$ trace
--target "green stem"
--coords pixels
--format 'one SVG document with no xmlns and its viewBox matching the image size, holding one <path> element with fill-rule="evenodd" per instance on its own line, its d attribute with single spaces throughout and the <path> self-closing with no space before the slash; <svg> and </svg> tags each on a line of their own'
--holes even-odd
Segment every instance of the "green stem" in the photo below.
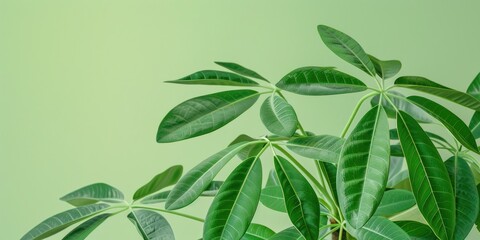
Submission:
<svg viewBox="0 0 480 240">
<path fill-rule="evenodd" d="M 358 102 L 353 111 L 346 125 L 341 134 L 341 138 L 344 138 L 347 132 L 355 117 L 364 101 L 368 99 L 368 98 L 378 94 L 378 92 L 373 92 L 363 96 Z"/>
<path fill-rule="evenodd" d="M 166 210 L 163 209 L 150 207 L 137 205 L 138 206 L 131 206 L 132 209 L 137 209 L 135 208 L 141 209 L 145 209 L 157 211 L 171 214 L 194 220 L 200 222 L 205 222 L 205 220 L 201 218 L 186 214 L 183 213 Z"/>
<path fill-rule="evenodd" d="M 334 194 L 333 187 L 330 181 L 327 182 L 328 176 L 328 175 L 324 166 L 319 163 L 321 162 L 317 161 L 315 162 L 316 164 L 317 170 L 319 173 L 320 177 L 323 181 L 324 178 L 325 180 L 324 186 L 328 186 L 328 191 L 330 192 L 329 196 L 332 196 L 331 199 L 338 215 L 341 221 L 338 221 L 338 219 L 336 219 L 338 223 L 343 221 L 343 217 L 339 206 L 337 202 L 334 198 Z"/>
</svg>

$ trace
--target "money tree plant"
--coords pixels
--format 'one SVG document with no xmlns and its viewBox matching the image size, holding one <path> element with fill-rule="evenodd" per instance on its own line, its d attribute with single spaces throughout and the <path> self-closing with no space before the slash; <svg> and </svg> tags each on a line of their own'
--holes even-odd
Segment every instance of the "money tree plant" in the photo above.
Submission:
<svg viewBox="0 0 480 240">
<path fill-rule="evenodd" d="M 322 41 L 334 54 L 363 71 L 367 80 L 362 80 L 331 67 L 308 66 L 294 69 L 274 84 L 256 72 L 232 62 L 215 62 L 226 70 L 207 70 L 199 71 L 169 83 L 192 85 L 223 85 L 237 88 L 191 98 L 181 103 L 168 112 L 159 125 L 156 140 L 160 143 L 175 142 L 207 134 L 224 126 L 246 111 L 261 98 L 260 118 L 267 131 L 253 137 L 244 135 L 233 138 L 228 146 L 199 163 L 182 176 L 182 166 L 174 166 L 161 173 L 136 191 L 131 201 L 126 201 L 121 191 L 107 184 L 97 183 L 79 189 L 60 198 L 75 207 L 43 221 L 23 236 L 21 240 L 44 239 L 76 224 L 62 239 L 84 239 L 106 219 L 125 212 L 143 239 L 174 239 L 174 232 L 164 216 L 173 214 L 195 221 L 203 222 L 203 233 L 199 232 L 198 237 L 207 240 L 300 239 L 309 240 L 326 239 L 438 239 L 445 240 L 466 238 L 476 223 L 478 229 L 480 166 L 476 158 L 479 151 L 476 141 L 480 136 L 480 73 L 464 93 L 419 76 L 401 76 L 391 80 L 401 70 L 401 63 L 396 60 L 385 61 L 368 54 L 353 38 L 331 27 L 320 25 L 318 31 Z M 294 108 L 284 96 L 288 93 L 313 96 L 356 93 L 367 91 L 359 100 L 341 133 L 337 136 L 311 132 L 302 126 Z M 272 227 L 252 222 L 259 204 L 286 215 L 291 222 L 291 227 L 275 232 Z M 431 95 L 444 99 L 475 111 L 468 126 L 450 110 L 427 96 Z M 206 216 L 196 217 L 180 211 L 202 196 L 213 198 Z M 224 181 L 215 177 L 228 164 L 237 165 Z M 267 176 L 262 168 L 264 161 L 273 161 L 274 167 Z M 359 110 L 369 100 L 371 108 L 362 116 L 358 116 Z M 406 96 L 400 89 L 407 89 L 421 94 Z M 409 217 L 398 217 L 407 211 L 417 212 Z M 231 161 L 238 157 L 243 161 Z"/>
</svg>

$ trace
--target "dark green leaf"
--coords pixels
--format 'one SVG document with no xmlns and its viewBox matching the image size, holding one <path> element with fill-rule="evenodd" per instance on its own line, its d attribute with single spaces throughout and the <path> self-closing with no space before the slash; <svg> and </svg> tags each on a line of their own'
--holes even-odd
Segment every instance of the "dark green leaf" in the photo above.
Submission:
<svg viewBox="0 0 480 240">
<path fill-rule="evenodd" d="M 442 240 L 451 239 L 453 235 L 455 224 L 455 211 L 453 190 L 449 180 L 448 173 L 437 150 L 428 136 L 417 122 L 410 116 L 404 112 L 400 111 L 397 118 L 397 125 L 399 137 L 408 166 L 411 185 L 418 207 L 423 216 L 432 228 L 437 236 Z"/>
<path fill-rule="evenodd" d="M 303 67 L 294 70 L 282 78 L 276 85 L 279 88 L 291 92 L 304 95 L 328 95 L 358 92 L 363 91 L 367 89 L 366 85 L 358 79 L 345 73 L 336 70 L 332 68 L 324 67 Z"/>
<path fill-rule="evenodd" d="M 184 168 L 180 165 L 176 165 L 171 167 L 163 172 L 157 175 L 146 184 L 138 189 L 133 196 L 133 200 L 137 200 L 154 193 L 166 187 L 173 185 L 178 182 L 181 176 Z"/>
<path fill-rule="evenodd" d="M 480 101 L 470 95 L 444 86 L 434 82 L 422 77 L 404 76 L 396 79 L 395 84 L 397 86 L 412 89 L 430 94 L 447 99 L 448 100 L 480 112 Z"/>
<path fill-rule="evenodd" d="M 260 143 L 249 144 L 251 145 L 246 146 L 237 153 L 238 157 L 242 160 L 258 155 L 265 145 L 267 143 L 263 142 L 258 142 Z M 258 141 L 258 139 L 255 139 L 247 135 L 243 134 L 241 134 L 230 143 L 229 146 L 240 142 L 249 142 Z"/>
<path fill-rule="evenodd" d="M 353 228 L 358 229 L 362 227 L 370 218 L 374 213 L 382 198 L 387 182 L 390 157 L 389 131 L 388 120 L 386 114 L 381 106 L 377 106 L 368 111 L 360 121 L 347 139 L 343 148 L 337 171 L 337 189 L 340 207 L 347 221 Z"/>
<path fill-rule="evenodd" d="M 241 239 L 251 222 L 255 213 L 260 198 L 262 179 L 262 170 L 261 163 L 255 156 L 242 162 L 227 178 L 214 199 L 208 211 L 204 226 L 203 239 L 229 239 L 236 240 Z"/>
<path fill-rule="evenodd" d="M 94 217 L 83 223 L 78 226 L 66 235 L 62 240 L 82 240 L 86 239 L 91 232 L 92 232 L 109 217 L 113 214 L 107 213 L 106 213 Z"/>
<path fill-rule="evenodd" d="M 397 224 L 400 228 L 401 228 L 409 235 L 411 240 L 430 240 L 437 239 L 437 238 L 429 226 L 426 225 L 418 222 L 412 221 L 397 221 L 393 223 Z"/>
<path fill-rule="evenodd" d="M 474 79 L 469 86 L 467 90 L 467 93 L 471 95 L 477 99 L 480 99 L 480 72 Z"/>
<path fill-rule="evenodd" d="M 167 191 L 161 192 L 154 194 L 153 194 L 142 199 L 140 202 L 144 204 L 152 204 L 164 202 L 166 201 L 171 191 L 169 190 Z M 202 192 L 200 196 L 206 196 L 210 197 L 211 196 L 215 196 L 223 182 L 224 181 L 212 181 L 208 187 Z"/>
<path fill-rule="evenodd" d="M 284 198 L 281 187 L 279 186 L 268 186 L 263 189 L 262 190 L 261 194 L 260 201 L 264 206 L 273 210 L 281 212 L 287 212 L 285 205 Z"/>
<path fill-rule="evenodd" d="M 413 195 L 410 191 L 398 189 L 394 189 L 385 192 L 380 204 L 376 210 L 375 215 L 380 216 L 387 216 L 385 217 L 391 216 L 409 209 L 415 205 L 415 200 Z"/>
<path fill-rule="evenodd" d="M 230 146 L 206 159 L 192 169 L 180 179 L 180 180 L 174 187 L 169 195 L 165 205 L 165 208 L 169 210 L 175 210 L 187 206 L 200 196 L 204 190 L 208 188 L 208 187 L 220 170 L 224 167 L 226 163 L 236 155 L 240 150 L 249 145 L 253 142 L 241 142 Z"/>
<path fill-rule="evenodd" d="M 80 206 L 87 205 L 99 202 L 99 201 L 116 203 L 114 202 L 123 202 L 124 196 L 122 192 L 116 188 L 107 184 L 103 183 L 96 183 L 81 188 L 70 193 L 60 198 L 60 200 L 65 201 L 69 203 L 74 206 Z"/>
<path fill-rule="evenodd" d="M 167 221 L 163 216 L 156 212 L 148 210 L 140 209 L 138 210 L 134 210 L 128 215 L 128 219 L 135 225 L 139 233 L 143 238 L 145 240 L 175 240 L 174 234 L 172 229 Z"/>
<path fill-rule="evenodd" d="M 283 98 L 276 95 L 273 95 L 267 98 L 266 98 L 260 109 L 260 116 L 263 123 L 268 130 L 273 133 L 282 136 L 290 137 L 296 132 L 298 122 L 296 114 L 292 106 L 286 101 Z"/>
<path fill-rule="evenodd" d="M 475 112 L 472 117 L 469 124 L 469 128 L 475 138 L 476 139 L 480 138 L 480 112 Z"/>
<path fill-rule="evenodd" d="M 215 62 L 215 63 L 232 71 L 239 74 L 249 77 L 251 77 L 266 81 L 268 82 L 269 81 L 254 71 L 235 63 L 229 62 L 217 62 L 219 61 Z"/>
<path fill-rule="evenodd" d="M 309 158 L 315 159 L 321 161 L 333 163 L 337 164 L 340 157 L 340 153 L 343 145 L 345 141 L 341 138 L 335 136 L 327 135 L 319 135 L 317 136 L 312 136 L 293 138 L 287 142 L 287 147 L 292 151 L 302 156 Z"/>
<path fill-rule="evenodd" d="M 160 124 L 157 134 L 157 142 L 162 143 L 178 141 L 206 134 L 216 130 L 229 123 L 243 113 L 255 103 L 260 93 L 252 90 L 231 90 L 202 96 L 190 99 L 174 107 L 165 117 Z"/>
<path fill-rule="evenodd" d="M 404 155 L 401 147 L 400 144 L 395 144 L 390 146 L 390 150 L 391 156 L 398 157 L 403 157 Z"/>
<path fill-rule="evenodd" d="M 258 83 L 245 77 L 238 75 L 233 73 L 220 71 L 210 70 L 204 70 L 192 74 L 177 80 L 165 81 L 169 83 L 186 84 L 190 84 L 213 85 L 217 85 L 238 86 L 257 86 Z"/>
<path fill-rule="evenodd" d="M 344 60 L 360 69 L 373 77 L 375 74 L 375 68 L 372 62 L 369 57 L 365 52 L 358 42 L 346 34 L 333 28 L 323 25 L 319 25 L 317 28 L 320 35 L 322 39 L 325 44 L 331 51 Z"/>
<path fill-rule="evenodd" d="M 458 117 L 453 113 L 446 108 L 428 99 L 422 97 L 416 96 L 409 96 L 408 99 L 437 119 L 446 127 L 459 142 L 467 148 L 475 152 L 478 152 L 478 147 L 475 141 L 475 139 L 467 125 Z"/>
<path fill-rule="evenodd" d="M 267 240 L 305 240 L 305 239 L 299 231 L 294 227 L 290 227 L 276 234 Z"/>
<path fill-rule="evenodd" d="M 398 109 L 406 112 L 413 117 L 418 121 L 424 123 L 432 123 L 433 121 L 431 117 L 423 110 L 415 105 L 409 102 L 404 100 L 405 96 L 399 92 L 393 91 L 389 91 L 387 96 L 393 96 L 389 98 L 394 105 Z M 384 97 L 382 100 L 382 104 L 389 118 L 396 118 L 396 110 Z M 374 106 L 378 105 L 379 101 L 379 95 L 375 95 L 371 100 L 371 105 Z"/>
<path fill-rule="evenodd" d="M 246 234 L 240 239 L 243 240 L 266 240 L 270 238 L 271 236 L 275 235 L 275 232 L 269 228 L 263 225 L 259 224 L 251 223 L 247 230 Z"/>
<path fill-rule="evenodd" d="M 83 206 L 65 211 L 61 213 L 55 215 L 43 221 L 28 232 L 20 240 L 32 240 L 43 239 L 55 234 L 64 229 L 82 220 L 101 212 L 105 211 L 110 205 L 102 203 L 100 204 L 95 204 Z"/>
<path fill-rule="evenodd" d="M 453 156 L 446 161 L 445 163 L 453 188 L 455 196 L 456 214 L 456 222 L 454 235 L 454 239 L 465 239 L 471 230 L 476 220 L 479 210 L 479 198 L 476 187 L 474 178 L 469 166 L 465 160 L 458 156 Z"/>
<path fill-rule="evenodd" d="M 285 201 L 285 205 L 290 219 L 293 224 L 307 240 L 317 240 L 319 234 L 320 208 L 316 194 L 314 190 L 305 178 L 294 166 L 281 156 L 275 156 L 274 165 L 275 163 L 275 169 L 279 179 Z"/>
<path fill-rule="evenodd" d="M 374 66 L 377 74 L 379 76 L 383 79 L 387 79 L 392 77 L 396 75 L 400 70 L 402 66 L 400 61 L 396 60 L 389 60 L 383 61 L 376 58 L 370 55 L 368 55 Z"/>
<path fill-rule="evenodd" d="M 338 195 L 336 187 L 336 181 L 337 167 L 333 164 L 325 162 L 318 162 L 319 167 L 324 169 L 324 171 L 323 172 L 327 174 L 324 176 L 331 191 L 334 196 L 334 200 L 335 198 L 338 202 Z"/>
<path fill-rule="evenodd" d="M 357 232 L 357 236 L 358 240 L 410 240 L 410 239 L 407 233 L 394 223 L 387 219 L 382 217 L 374 216 L 361 228 Z"/>
</svg>

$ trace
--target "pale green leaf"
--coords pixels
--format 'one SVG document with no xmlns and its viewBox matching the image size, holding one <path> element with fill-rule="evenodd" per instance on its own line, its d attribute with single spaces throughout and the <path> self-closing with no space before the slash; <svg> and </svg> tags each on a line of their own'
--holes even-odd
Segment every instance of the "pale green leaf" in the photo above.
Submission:
<svg viewBox="0 0 480 240">
<path fill-rule="evenodd" d="M 394 108 L 384 97 L 382 100 L 382 105 L 387 114 L 388 118 L 396 118 L 396 110 L 397 109 L 404 111 L 408 113 L 418 121 L 424 123 L 432 123 L 433 119 L 423 110 L 419 107 L 409 102 L 404 100 L 405 96 L 398 92 L 390 90 L 387 94 L 392 97 L 389 98 L 396 108 Z M 371 100 L 371 106 L 375 106 L 379 104 L 379 95 L 375 95 Z"/>
<path fill-rule="evenodd" d="M 116 188 L 107 184 L 103 183 L 96 183 L 81 188 L 70 193 L 60 198 L 60 200 L 67 202 L 75 206 L 80 206 L 87 205 L 99 202 L 99 201 L 115 203 L 116 202 L 123 202 L 124 196 L 122 192 Z"/>
<path fill-rule="evenodd" d="M 478 73 L 476 77 L 474 79 L 469 86 L 467 90 L 467 93 L 471 95 L 477 99 L 480 99 L 480 73 Z"/>
<path fill-rule="evenodd" d="M 293 135 L 296 131 L 298 122 L 296 113 L 292 106 L 286 101 L 282 97 L 275 95 L 273 95 L 266 98 L 260 109 L 260 116 L 263 123 L 266 128 L 271 132 L 278 135 L 283 136 L 289 137 Z"/>
<path fill-rule="evenodd" d="M 287 142 L 287 146 L 290 150 L 299 155 L 305 157 L 314 159 L 325 162 L 333 163 L 337 164 L 340 157 L 340 153 L 343 145 L 345 141 L 341 138 L 335 136 L 327 135 L 319 135 L 313 136 L 301 137 L 293 138 Z"/>
<path fill-rule="evenodd" d="M 152 204 L 164 202 L 166 201 L 171 191 L 169 189 L 168 191 L 158 192 L 160 193 L 153 194 L 142 199 L 141 200 L 140 202 L 144 204 Z M 202 192 L 200 196 L 204 196 L 208 197 L 215 196 L 223 182 L 224 181 L 212 181 L 208 187 Z"/>
<path fill-rule="evenodd" d="M 382 217 L 374 216 L 360 229 L 357 232 L 357 239 L 360 240 L 410 240 L 409 236 L 404 230 L 394 223 L 387 219 Z"/>
<path fill-rule="evenodd" d="M 154 193 L 166 187 L 173 185 L 178 182 L 181 176 L 184 168 L 180 165 L 176 165 L 169 168 L 163 172 L 157 175 L 153 178 L 146 184 L 138 189 L 133 196 L 133 200 L 137 200 Z"/>
<path fill-rule="evenodd" d="M 269 81 L 254 71 L 238 64 L 230 62 L 217 62 L 219 61 L 215 62 L 215 63 L 232 71 L 241 75 L 248 76 L 246 77 L 251 77 L 266 81 L 266 82 L 270 82 Z"/>
<path fill-rule="evenodd" d="M 413 221 L 396 221 L 394 223 L 404 230 L 410 237 L 410 240 L 433 240 L 437 239 L 435 235 L 428 225 Z"/>
<path fill-rule="evenodd" d="M 269 240 L 305 240 L 305 239 L 299 231 L 294 227 L 290 227 L 274 235 L 270 238 L 267 239 Z"/>
<path fill-rule="evenodd" d="M 391 216 L 409 209 L 415 205 L 415 200 L 413 195 L 410 191 L 399 189 L 394 189 L 385 192 L 381 201 L 375 213 L 376 216 L 384 216 L 386 217 Z"/>
<path fill-rule="evenodd" d="M 285 205 L 284 198 L 281 187 L 279 186 L 268 186 L 264 188 L 263 188 L 261 193 L 260 202 L 266 207 L 276 211 L 283 212 L 287 212 Z"/>
<path fill-rule="evenodd" d="M 377 75 L 383 79 L 387 79 L 392 77 L 396 75 L 400 70 L 402 66 L 400 61 L 396 60 L 387 60 L 383 61 L 376 58 L 374 56 L 368 55 L 374 66 L 376 71 Z"/>
<path fill-rule="evenodd" d="M 109 217 L 113 214 L 107 213 L 103 213 L 105 214 L 98 215 L 84 222 L 75 228 L 65 236 L 62 240 L 83 240 L 87 238 L 91 232 L 92 232 Z"/>
<path fill-rule="evenodd" d="M 469 124 L 469 128 L 475 138 L 476 139 L 480 138 L 480 112 L 475 112 L 472 117 Z"/>
<path fill-rule="evenodd" d="M 275 232 L 269 228 L 263 225 L 254 223 L 251 223 L 247 230 L 245 234 L 241 239 L 242 240 L 266 240 L 275 235 Z"/>
<path fill-rule="evenodd" d="M 142 209 L 137 209 L 139 210 L 134 210 L 128 215 L 128 219 L 133 223 L 144 240 L 175 240 L 174 233 L 167 220 L 163 216 L 156 212 Z"/>
</svg>

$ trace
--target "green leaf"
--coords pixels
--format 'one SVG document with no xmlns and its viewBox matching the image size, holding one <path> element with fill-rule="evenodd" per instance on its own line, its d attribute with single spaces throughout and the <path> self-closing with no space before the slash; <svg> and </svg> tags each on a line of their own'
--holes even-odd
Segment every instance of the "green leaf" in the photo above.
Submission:
<svg viewBox="0 0 480 240">
<path fill-rule="evenodd" d="M 475 222 L 477 230 L 480 231 L 480 209 L 477 216 L 476 222 Z M 477 192 L 480 197 L 480 184 L 478 184 L 477 187 Z"/>
<path fill-rule="evenodd" d="M 446 161 L 445 163 L 453 188 L 455 196 L 456 214 L 456 222 L 455 226 L 454 239 L 465 239 L 471 230 L 476 220 L 479 210 L 479 198 L 476 187 L 474 178 L 469 166 L 465 160 L 458 156 L 453 156 Z"/>
<path fill-rule="evenodd" d="M 234 170 L 227 178 L 214 199 L 208 211 L 204 226 L 203 239 L 223 239 L 236 240 L 241 239 L 251 222 L 255 213 L 260 198 L 262 178 L 262 170 L 261 163 L 256 156 L 244 161 L 238 166 Z"/>
<path fill-rule="evenodd" d="M 290 227 L 276 234 L 267 240 L 305 240 L 305 239 L 299 231 L 294 227 Z"/>
<path fill-rule="evenodd" d="M 102 203 L 98 204 L 95 204 L 83 206 L 65 211 L 55 215 L 43 221 L 28 232 L 20 240 L 34 240 L 43 239 L 55 234 L 68 227 L 82 220 L 101 212 L 105 211 L 110 206 L 107 204 Z"/>
<path fill-rule="evenodd" d="M 467 90 L 467 93 L 471 95 L 477 99 L 480 99 L 480 72 L 474 79 L 469 86 Z"/>
<path fill-rule="evenodd" d="M 275 235 L 275 232 L 269 228 L 263 225 L 259 224 L 251 223 L 247 230 L 246 234 L 240 239 L 243 240 L 266 240 L 270 238 L 271 236 Z"/>
<path fill-rule="evenodd" d="M 305 157 L 325 162 L 333 163 L 337 164 L 340 157 L 340 153 L 343 145 L 345 141 L 341 138 L 335 136 L 327 135 L 319 135 L 317 136 L 313 136 L 301 137 L 293 138 L 287 142 L 287 146 L 290 150 L 299 155 Z"/>
<path fill-rule="evenodd" d="M 285 205 L 290 219 L 294 226 L 299 230 L 306 240 L 317 240 L 319 234 L 320 208 L 316 194 L 314 190 L 305 178 L 294 166 L 281 156 L 275 156 L 274 161 L 276 173 L 277 173 L 285 200 Z"/>
<path fill-rule="evenodd" d="M 241 75 L 248 76 L 246 77 L 251 77 L 266 81 L 266 82 L 270 82 L 269 81 L 254 71 L 235 63 L 229 62 L 217 62 L 219 61 L 215 62 L 215 63 L 232 71 Z"/>
<path fill-rule="evenodd" d="M 271 169 L 269 173 L 267 181 L 265 186 L 267 187 L 272 186 L 279 186 L 280 184 L 280 180 L 279 180 L 277 175 L 274 169 Z"/>
<path fill-rule="evenodd" d="M 418 121 L 424 123 L 432 123 L 433 121 L 431 117 L 423 110 L 419 107 L 407 101 L 403 100 L 405 97 L 404 95 L 398 92 L 394 91 L 389 91 L 388 94 L 390 96 L 394 96 L 389 98 L 390 100 L 395 106 L 398 109 L 406 112 L 413 117 Z M 395 119 L 396 117 L 396 109 L 384 98 L 382 101 L 382 105 L 387 114 L 388 117 Z M 375 106 L 379 104 L 379 95 L 375 95 L 371 100 L 371 106 Z"/>
<path fill-rule="evenodd" d="M 80 206 L 87 205 L 99 202 L 99 201 L 115 203 L 116 202 L 123 202 L 124 196 L 122 192 L 116 188 L 107 184 L 103 183 L 96 183 L 81 188 L 70 193 L 60 198 L 60 200 L 67 202 L 74 206 Z"/>
<path fill-rule="evenodd" d="M 320 168 L 324 168 L 324 172 L 326 173 L 325 179 L 327 182 L 331 191 L 334 196 L 334 200 L 335 198 L 338 202 L 338 195 L 336 187 L 336 183 L 337 181 L 336 177 L 337 171 L 337 167 L 333 164 L 325 162 L 318 162 L 318 164 Z"/>
<path fill-rule="evenodd" d="M 401 147 L 400 144 L 395 144 L 390 146 L 390 152 L 391 156 L 398 157 L 403 157 L 404 155 Z"/>
<path fill-rule="evenodd" d="M 225 166 L 227 162 L 235 156 L 240 150 L 249 145 L 253 142 L 241 142 L 230 146 L 206 159 L 192 169 L 180 179 L 180 180 L 174 187 L 169 195 L 165 205 L 165 208 L 169 210 L 175 210 L 187 206 L 200 196 L 205 189 L 207 189 L 210 184 L 221 169 Z"/>
<path fill-rule="evenodd" d="M 107 213 L 106 213 L 94 217 L 83 223 L 78 226 L 66 235 L 62 240 L 82 240 L 86 239 L 91 232 L 92 232 L 109 217 L 113 214 Z"/>
<path fill-rule="evenodd" d="M 448 100 L 461 105 L 472 109 L 480 112 L 480 101 L 470 95 L 444 86 L 422 77 L 410 76 L 404 76 L 397 79 L 396 78 L 395 85 L 400 87 L 412 89 L 423 92 L 431 94 Z"/>
<path fill-rule="evenodd" d="M 188 84 L 214 85 L 240 86 L 258 86 L 258 83 L 245 77 L 232 73 L 228 72 L 212 70 L 204 70 L 192 74 L 177 80 L 167 81 L 167 83 Z"/>
<path fill-rule="evenodd" d="M 357 232 L 357 239 L 360 240 L 410 240 L 409 235 L 405 231 L 394 223 L 387 219 L 382 217 L 374 216 L 360 229 Z"/>
<path fill-rule="evenodd" d="M 166 187 L 173 185 L 178 182 L 181 176 L 184 168 L 180 165 L 176 165 L 171 167 L 163 172 L 157 175 L 146 184 L 138 189 L 133 196 L 133 200 L 137 200 L 154 193 Z"/>
<path fill-rule="evenodd" d="M 358 92 L 366 90 L 367 86 L 363 82 L 356 78 L 347 74 L 328 67 L 302 67 L 292 71 L 282 78 L 276 85 L 279 88 L 291 92 L 304 95 L 328 95 L 348 93 Z"/>
<path fill-rule="evenodd" d="M 458 117 L 453 113 L 446 108 L 428 99 L 422 97 L 416 96 L 409 96 L 408 99 L 437 119 L 446 127 L 459 142 L 467 148 L 475 152 L 478 152 L 478 147 L 475 141 L 475 139 L 467 125 Z"/>
<path fill-rule="evenodd" d="M 267 98 L 266 98 L 260 109 L 260 116 L 263 123 L 268 130 L 273 133 L 282 136 L 290 137 L 296 132 L 298 122 L 296 114 L 292 106 L 286 101 L 283 98 L 276 95 L 273 95 Z"/>
<path fill-rule="evenodd" d="M 242 142 L 252 142 L 257 141 L 258 143 L 251 144 L 247 146 L 246 146 L 237 153 L 238 157 L 242 160 L 258 155 L 265 145 L 267 143 L 263 142 L 258 142 L 258 139 L 255 139 L 247 135 L 243 134 L 241 134 L 230 143 L 229 146 L 233 145 L 234 144 Z"/>
<path fill-rule="evenodd" d="M 390 161 L 389 175 L 387 183 L 387 188 L 393 188 L 399 183 L 407 178 L 408 178 L 408 171 L 406 170 L 402 170 L 403 162 L 403 157 L 392 157 L 391 156 Z"/>
<path fill-rule="evenodd" d="M 270 209 L 281 212 L 287 212 L 285 205 L 284 198 L 282 190 L 280 186 L 268 186 L 263 189 L 262 190 L 261 194 L 260 201 L 263 205 Z"/>
<path fill-rule="evenodd" d="M 157 142 L 162 143 L 178 141 L 206 134 L 216 130 L 229 123 L 243 113 L 255 103 L 260 93 L 252 90 L 231 90 L 202 96 L 190 99 L 174 107 L 165 117 L 160 124 L 157 134 Z"/>
<path fill-rule="evenodd" d="M 153 194 L 142 199 L 140 202 L 144 204 L 152 204 L 164 202 L 166 201 L 171 191 L 169 189 L 168 191 L 158 192 L 160 193 Z M 206 196 L 208 197 L 215 196 L 223 182 L 224 181 L 212 181 L 208 187 L 202 192 L 200 196 Z"/>
<path fill-rule="evenodd" d="M 409 209 L 415 205 L 415 200 L 413 195 L 410 191 L 399 189 L 394 189 L 385 192 L 381 201 L 375 213 L 376 216 L 387 216 L 385 217 L 391 216 Z"/>
<path fill-rule="evenodd" d="M 475 139 L 476 139 L 480 138 L 480 112 L 475 112 L 472 117 L 469 124 L 469 128 Z"/>
<path fill-rule="evenodd" d="M 400 61 L 396 60 L 389 60 L 383 61 L 378 59 L 371 55 L 368 55 L 374 66 L 376 72 L 378 76 L 379 76 L 383 79 L 387 79 L 392 77 L 396 75 L 400 70 L 402 66 Z"/>
<path fill-rule="evenodd" d="M 397 118 L 397 124 L 398 132 L 407 163 L 412 190 L 416 200 L 418 208 L 427 222 L 432 228 L 437 236 L 442 240 L 451 239 L 453 235 L 455 224 L 455 215 L 454 196 L 453 191 L 446 168 L 437 150 L 428 136 L 417 122 L 410 116 L 404 112 L 400 111 Z"/>
<path fill-rule="evenodd" d="M 362 227 L 370 218 L 374 213 L 382 198 L 387 182 L 390 157 L 389 131 L 388 120 L 385 112 L 381 106 L 378 106 L 373 108 L 365 114 L 347 139 L 343 148 L 337 171 L 337 190 L 340 207 L 347 221 L 353 228 L 358 229 Z"/>
<path fill-rule="evenodd" d="M 137 210 L 133 210 L 127 217 L 133 223 L 144 240 L 175 240 L 174 233 L 167 220 L 163 216 L 156 212 L 148 210 L 141 209 Z"/>
<path fill-rule="evenodd" d="M 322 39 L 325 44 L 331 51 L 344 60 L 360 69 L 373 77 L 375 74 L 375 68 L 372 62 L 369 57 L 363 49 L 358 42 L 346 34 L 333 28 L 323 25 L 319 25 L 317 28 L 320 35 Z"/>
<path fill-rule="evenodd" d="M 409 235 L 411 240 L 428 240 L 437 239 L 437 238 L 429 226 L 426 225 L 418 222 L 412 221 L 397 221 L 393 223 L 397 224 L 397 225 L 401 228 Z"/>
</svg>

